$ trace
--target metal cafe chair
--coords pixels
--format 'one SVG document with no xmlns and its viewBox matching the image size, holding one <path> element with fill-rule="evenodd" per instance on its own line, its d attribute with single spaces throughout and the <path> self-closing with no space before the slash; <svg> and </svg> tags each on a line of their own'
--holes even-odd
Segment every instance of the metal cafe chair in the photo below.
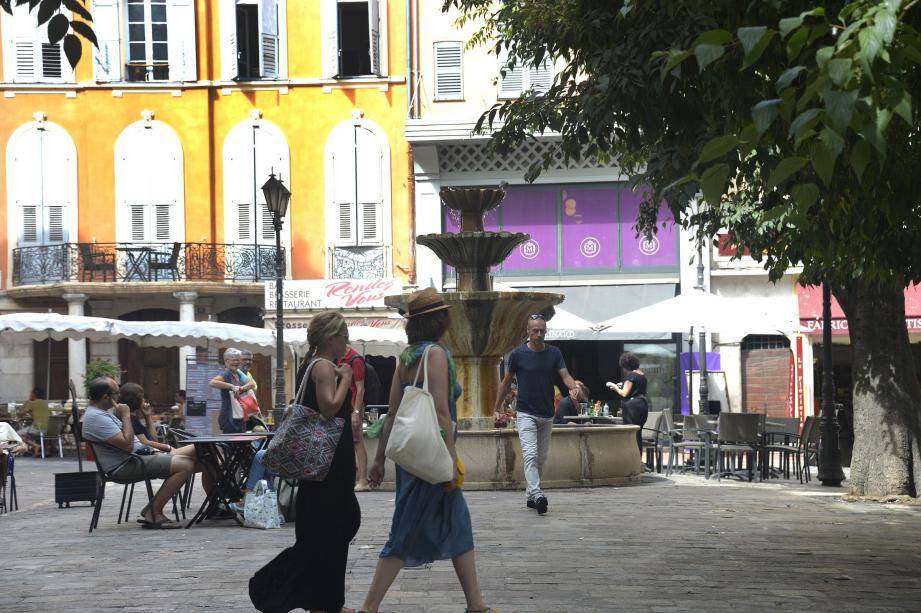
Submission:
<svg viewBox="0 0 921 613">
<path fill-rule="evenodd" d="M 719 481 L 724 474 L 736 476 L 737 471 L 731 468 L 727 470 L 724 464 L 728 453 L 730 462 L 734 463 L 735 457 L 743 454 L 748 457 L 747 466 L 748 479 L 750 483 L 757 472 L 758 457 L 761 444 L 761 432 L 763 427 L 764 415 L 755 413 L 720 413 L 718 420 L 718 426 L 713 446 L 716 451 L 716 470 Z"/>
<path fill-rule="evenodd" d="M 63 435 L 65 426 L 66 426 L 68 417 L 65 415 L 51 415 L 48 419 L 47 428 L 39 433 L 40 440 L 41 454 L 42 459 L 45 459 L 45 441 L 48 439 L 56 439 L 59 456 L 63 459 Z"/>
</svg>

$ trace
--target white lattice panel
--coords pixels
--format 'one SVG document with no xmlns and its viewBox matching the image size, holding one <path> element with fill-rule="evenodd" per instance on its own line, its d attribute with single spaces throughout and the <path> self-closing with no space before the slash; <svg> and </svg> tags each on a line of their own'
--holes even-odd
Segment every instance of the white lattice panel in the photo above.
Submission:
<svg viewBox="0 0 921 613">
<path fill-rule="evenodd" d="M 596 160 L 583 158 L 577 162 L 564 163 L 562 152 L 556 142 L 528 141 L 519 146 L 516 150 L 504 156 L 500 156 L 489 150 L 487 144 L 477 143 L 453 144 L 440 145 L 438 149 L 440 171 L 444 173 L 502 172 L 525 173 L 532 163 L 541 160 L 545 152 L 552 151 L 553 161 L 550 170 L 569 170 L 613 168 L 614 164 L 600 164 Z"/>
</svg>

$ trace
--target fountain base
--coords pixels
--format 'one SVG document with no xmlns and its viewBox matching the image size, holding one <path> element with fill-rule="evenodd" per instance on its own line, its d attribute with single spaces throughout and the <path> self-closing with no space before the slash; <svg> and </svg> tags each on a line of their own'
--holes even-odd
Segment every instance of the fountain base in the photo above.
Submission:
<svg viewBox="0 0 921 613">
<path fill-rule="evenodd" d="M 541 480 L 543 489 L 639 484 L 644 471 L 636 444 L 637 426 L 563 426 L 553 428 L 552 442 Z M 457 442 L 458 453 L 466 468 L 464 490 L 524 490 L 526 485 L 523 472 L 523 464 L 517 431 L 510 428 L 494 429 L 461 430 Z M 395 467 L 388 459 L 382 489 L 394 490 Z M 365 439 L 369 457 L 374 457 L 379 439 Z"/>
</svg>

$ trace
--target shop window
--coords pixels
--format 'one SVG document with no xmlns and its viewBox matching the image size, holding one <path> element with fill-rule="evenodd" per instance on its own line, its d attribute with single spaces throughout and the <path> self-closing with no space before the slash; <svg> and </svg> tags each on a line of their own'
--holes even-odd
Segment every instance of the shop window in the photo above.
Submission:
<svg viewBox="0 0 921 613">
<path fill-rule="evenodd" d="M 741 345 L 741 350 L 787 349 L 790 349 L 790 342 L 787 337 L 780 335 L 749 335 L 744 338 Z"/>
</svg>

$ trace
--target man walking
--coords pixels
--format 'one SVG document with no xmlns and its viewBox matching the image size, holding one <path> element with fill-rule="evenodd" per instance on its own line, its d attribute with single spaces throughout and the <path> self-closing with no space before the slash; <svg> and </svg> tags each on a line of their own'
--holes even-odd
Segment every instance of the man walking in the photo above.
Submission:
<svg viewBox="0 0 921 613">
<path fill-rule="evenodd" d="M 536 508 L 541 515 L 547 512 L 548 501 L 540 486 L 541 472 L 549 452 L 554 413 L 553 396 L 553 383 L 559 376 L 569 389 L 570 395 L 575 400 L 578 394 L 578 386 L 566 368 L 562 354 L 556 346 L 545 345 L 546 319 L 541 313 L 530 315 L 527 325 L 528 341 L 512 351 L 507 362 L 507 371 L 501 383 L 495 405 L 496 415 L 500 412 L 513 377 L 517 377 L 517 427 L 523 456 L 524 472 L 527 483 L 527 508 Z"/>
</svg>

